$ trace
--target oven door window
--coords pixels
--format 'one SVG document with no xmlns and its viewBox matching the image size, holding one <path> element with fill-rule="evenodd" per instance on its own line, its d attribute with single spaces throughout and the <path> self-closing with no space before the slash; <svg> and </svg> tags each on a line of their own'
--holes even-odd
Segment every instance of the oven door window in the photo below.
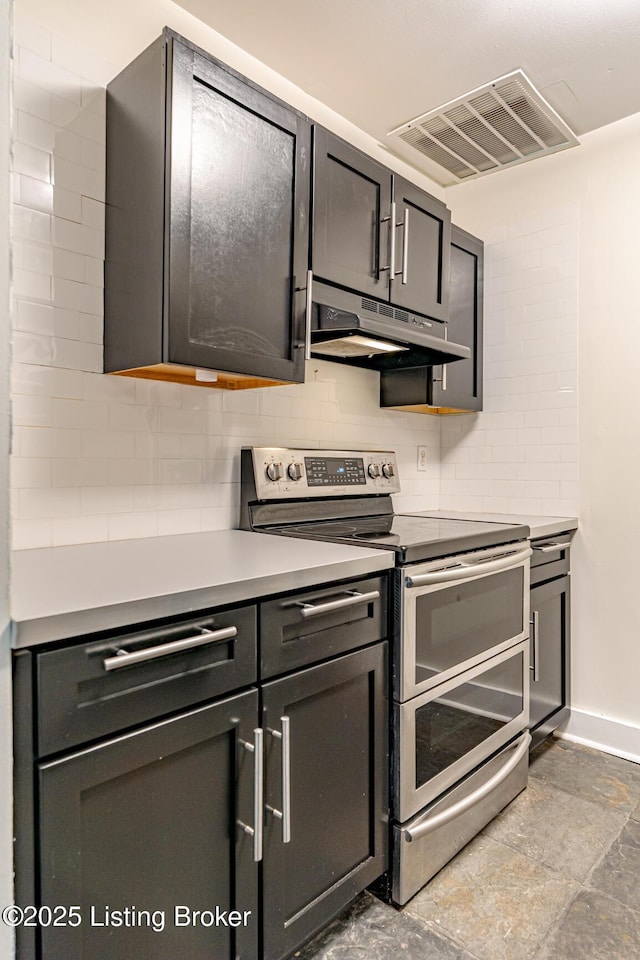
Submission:
<svg viewBox="0 0 640 960">
<path fill-rule="evenodd" d="M 465 666 L 468 661 L 522 636 L 524 628 L 524 566 L 464 582 L 454 583 L 445 587 L 429 588 L 415 597 L 415 683 L 419 684 L 455 667 Z"/>
<path fill-rule="evenodd" d="M 473 751 L 524 712 L 522 653 L 496 665 L 417 708 L 415 712 L 416 790 Z"/>
</svg>

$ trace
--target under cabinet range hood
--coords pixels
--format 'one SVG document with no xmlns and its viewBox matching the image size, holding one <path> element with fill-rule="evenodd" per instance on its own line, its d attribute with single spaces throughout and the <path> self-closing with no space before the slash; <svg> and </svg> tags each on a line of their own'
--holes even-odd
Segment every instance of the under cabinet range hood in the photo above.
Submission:
<svg viewBox="0 0 640 960">
<path fill-rule="evenodd" d="M 309 349 L 311 355 L 323 359 L 379 370 L 436 365 L 469 358 L 470 347 L 450 342 L 446 338 L 446 325 L 379 301 L 335 288 L 314 279 L 310 296 L 311 304 L 310 340 Z"/>
</svg>

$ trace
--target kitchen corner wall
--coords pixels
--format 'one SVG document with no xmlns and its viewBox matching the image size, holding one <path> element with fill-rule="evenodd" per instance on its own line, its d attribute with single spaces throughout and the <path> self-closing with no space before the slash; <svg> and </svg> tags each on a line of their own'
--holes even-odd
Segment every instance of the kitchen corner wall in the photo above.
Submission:
<svg viewBox="0 0 640 960">
<path fill-rule="evenodd" d="M 638 384 L 640 278 L 637 225 L 640 220 L 640 117 L 639 113 L 583 137 L 580 147 L 496 175 L 467 184 L 446 191 L 455 220 L 467 229 L 494 240 L 488 247 L 490 278 L 487 285 L 487 370 L 492 381 L 485 411 L 474 424 L 446 424 L 443 429 L 443 461 L 451 476 L 443 485 L 443 499 L 456 490 L 456 502 L 470 507 L 474 493 L 458 470 L 474 463 L 474 449 L 489 438 L 488 422 L 505 431 L 501 452 L 485 465 L 483 504 L 490 505 L 492 487 L 501 493 L 510 490 L 501 463 L 513 470 L 528 484 L 531 500 L 551 509 L 557 496 L 568 505 L 557 513 L 572 514 L 576 503 L 580 524 L 572 548 L 572 712 L 570 734 L 640 759 L 640 729 L 637 544 L 640 533 L 638 494 L 640 471 L 640 410 Z M 572 396 L 573 374 L 566 337 L 577 315 L 578 394 Z M 534 465 L 559 491 L 536 490 L 537 476 L 528 472 Z M 503 367 L 497 337 L 502 330 L 511 361 Z M 547 349 L 545 339 L 550 345 L 545 375 L 534 366 Z M 511 398 L 505 423 L 496 420 L 506 409 L 507 397 Z M 568 472 L 576 469 L 575 443 L 580 482 Z M 548 459 L 537 467 L 534 457 L 546 455 Z M 545 262 L 530 263 L 532 251 Z M 537 451 L 529 451 L 529 437 L 536 442 Z"/>
<path fill-rule="evenodd" d="M 452 208 L 455 222 L 467 227 L 485 240 L 484 410 L 481 414 L 443 419 L 441 439 L 441 508 L 545 515 L 574 516 L 577 509 L 577 351 L 579 204 L 566 199 L 545 201 L 544 193 L 537 194 L 527 210 L 527 198 L 511 196 L 511 202 L 503 202 L 504 181 L 512 172 L 504 171 L 499 185 L 494 178 L 464 187 L 448 191 L 447 202 Z M 481 212 L 469 210 L 468 201 L 481 195 L 485 201 Z"/>
<path fill-rule="evenodd" d="M 379 409 L 378 374 L 324 362 L 308 362 L 305 385 L 233 392 L 102 375 L 102 312 L 103 308 L 105 83 L 161 32 L 165 22 L 273 90 L 278 79 L 241 52 L 169 2 L 111 5 L 108 16 L 121 20 L 110 42 L 104 6 L 70 0 L 60 5 L 17 0 L 15 15 L 13 187 L 13 452 L 11 468 L 13 546 L 18 549 L 229 528 L 238 525 L 239 449 L 250 444 L 379 448 L 396 450 L 404 486 L 399 508 L 438 506 L 440 424 L 433 418 Z M 275 91 L 309 112 L 319 106 L 279 79 L 286 89 Z M 319 118 L 342 135 L 364 136 L 334 114 Z M 417 473 L 416 444 L 429 447 L 428 472 Z"/>
</svg>

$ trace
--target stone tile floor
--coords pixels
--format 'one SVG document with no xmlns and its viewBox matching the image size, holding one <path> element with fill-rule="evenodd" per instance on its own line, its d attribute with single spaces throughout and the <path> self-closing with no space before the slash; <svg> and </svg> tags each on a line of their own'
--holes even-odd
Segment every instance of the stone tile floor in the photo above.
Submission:
<svg viewBox="0 0 640 960">
<path fill-rule="evenodd" d="M 365 892 L 334 923 L 295 955 L 298 960 L 640 960 L 640 765 L 557 739 L 543 743 L 532 756 L 528 789 L 522 793 L 399 912 Z"/>
</svg>

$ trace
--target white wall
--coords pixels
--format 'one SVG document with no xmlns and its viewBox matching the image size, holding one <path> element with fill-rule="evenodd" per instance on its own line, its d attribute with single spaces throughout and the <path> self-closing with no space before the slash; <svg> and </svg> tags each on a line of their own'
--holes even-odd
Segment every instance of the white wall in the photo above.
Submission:
<svg viewBox="0 0 640 960">
<path fill-rule="evenodd" d="M 561 220 L 579 225 L 577 287 L 568 296 L 566 318 L 578 307 L 578 418 L 577 437 L 579 472 L 577 495 L 580 523 L 572 554 L 573 618 L 572 705 L 578 710 L 640 728 L 640 644 L 637 609 L 640 464 L 640 405 L 638 382 L 640 347 L 640 283 L 638 229 L 640 218 L 640 114 L 584 137 L 581 147 L 499 174 L 499 190 L 493 176 L 447 191 L 447 200 L 458 223 L 481 236 L 514 222 L 514 210 L 518 220 L 550 228 L 552 213 L 566 211 Z M 559 236 L 565 248 L 566 271 L 574 257 L 574 233 L 563 229 Z M 556 427 L 540 425 L 541 441 L 553 445 Z M 515 326 L 508 309 L 504 321 L 510 328 L 507 343 L 516 346 Z M 574 494 L 573 479 L 559 479 L 561 491 Z M 615 727 L 601 733 L 615 740 Z M 494 361 L 490 343 L 487 356 L 488 366 Z M 557 437 L 571 446 L 569 433 Z M 553 329 L 542 328 L 545 336 L 554 337 Z M 456 449 L 447 435 L 447 451 Z M 515 407 L 516 412 L 526 415 L 526 407 Z M 489 317 L 491 327 L 497 326 L 498 319 Z M 502 480 L 498 470 L 490 476 Z"/>
<path fill-rule="evenodd" d="M 8 392 L 10 337 L 9 298 L 10 267 L 9 260 L 9 187 L 10 117 L 9 108 L 11 29 L 11 0 L 0 0 L 0 444 L 0 905 L 4 906 L 13 902 L 12 841 L 12 767 L 11 678 L 9 621 L 9 448 L 10 417 Z M 13 956 L 13 930 L 0 922 L 0 957 Z"/>
<path fill-rule="evenodd" d="M 382 153 L 373 140 L 166 0 L 109 4 L 79 0 L 45 4 L 35 0 L 18 0 L 16 9 L 15 134 L 13 175 L 14 322 L 12 504 L 14 547 L 25 548 L 226 528 L 238 524 L 239 450 L 243 444 L 269 444 L 387 448 L 397 451 L 404 484 L 398 507 L 423 507 L 437 504 L 439 477 L 439 424 L 432 418 L 378 409 L 378 374 L 321 362 L 309 363 L 305 386 L 231 392 L 102 375 L 102 299 L 104 236 L 104 84 L 169 25 L 373 153 Z M 430 447 L 429 470 L 417 474 L 416 444 Z M 422 178 L 432 193 L 440 188 Z"/>
</svg>

